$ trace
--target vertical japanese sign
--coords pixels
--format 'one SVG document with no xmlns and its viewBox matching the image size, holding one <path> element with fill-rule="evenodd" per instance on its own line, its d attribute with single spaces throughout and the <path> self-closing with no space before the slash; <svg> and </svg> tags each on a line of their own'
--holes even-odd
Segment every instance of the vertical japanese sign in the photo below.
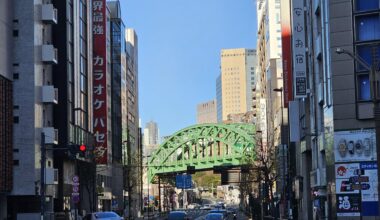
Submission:
<svg viewBox="0 0 380 220">
<path fill-rule="evenodd" d="M 305 21 L 304 0 L 292 0 L 292 25 L 293 31 L 292 29 L 293 36 L 292 40 L 293 60 L 293 70 L 294 98 L 303 98 L 307 97 L 306 91 L 307 87 L 306 74 L 306 61 L 305 38 L 306 40 L 305 33 Z"/>
<path fill-rule="evenodd" d="M 92 0 L 93 24 L 93 71 L 93 98 L 94 118 L 95 148 L 95 159 L 98 164 L 107 164 L 107 85 L 106 68 L 107 64 L 106 57 L 106 5 L 105 0 Z"/>
<path fill-rule="evenodd" d="M 291 38 L 290 13 L 290 4 L 289 0 L 284 0 L 282 1 L 281 2 L 281 23 L 282 47 L 282 51 L 283 73 L 283 77 L 284 107 L 288 109 L 289 103 L 289 101 L 293 100 L 292 83 L 292 76 L 291 65 L 292 61 L 291 52 Z"/>
</svg>

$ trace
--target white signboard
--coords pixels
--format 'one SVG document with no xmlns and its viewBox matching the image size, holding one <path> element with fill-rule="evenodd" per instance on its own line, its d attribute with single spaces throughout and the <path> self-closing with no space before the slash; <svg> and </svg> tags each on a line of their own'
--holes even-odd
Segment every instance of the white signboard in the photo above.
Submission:
<svg viewBox="0 0 380 220">
<path fill-rule="evenodd" d="M 293 76 L 294 98 L 303 98 L 307 97 L 306 88 L 307 90 L 306 71 L 306 51 L 305 19 L 304 0 L 292 0 L 292 25 L 293 29 L 292 31 L 293 37 L 292 37 L 293 71 Z"/>
<path fill-rule="evenodd" d="M 376 152 L 375 133 L 374 129 L 369 129 L 365 130 L 344 131 L 334 132 L 334 154 L 336 163 L 345 162 L 373 161 L 376 161 Z"/>
</svg>

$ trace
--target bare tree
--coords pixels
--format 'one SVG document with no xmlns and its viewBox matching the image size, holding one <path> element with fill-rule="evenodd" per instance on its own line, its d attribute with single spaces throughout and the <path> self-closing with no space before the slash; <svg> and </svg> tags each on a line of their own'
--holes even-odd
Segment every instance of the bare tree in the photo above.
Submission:
<svg viewBox="0 0 380 220">
<path fill-rule="evenodd" d="M 276 150 L 274 144 L 273 138 L 269 137 L 269 141 L 268 141 L 266 146 L 264 146 L 261 135 L 258 135 L 257 139 L 258 145 L 255 150 L 256 154 L 256 159 L 253 164 L 255 168 L 253 169 L 258 171 L 259 178 L 261 182 L 260 187 L 262 199 L 263 204 L 269 204 L 269 214 L 273 214 L 274 208 L 274 194 L 273 190 L 274 184 L 277 180 L 278 176 L 276 172 Z"/>
</svg>

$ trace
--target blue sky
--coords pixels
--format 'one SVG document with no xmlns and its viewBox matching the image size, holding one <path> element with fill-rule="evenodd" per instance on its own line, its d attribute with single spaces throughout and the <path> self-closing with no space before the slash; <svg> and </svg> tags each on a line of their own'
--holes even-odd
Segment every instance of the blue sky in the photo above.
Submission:
<svg viewBox="0 0 380 220">
<path fill-rule="evenodd" d="M 125 25 L 136 30 L 139 40 L 139 87 L 140 117 L 144 128 L 147 121 L 153 120 L 157 122 L 159 127 L 161 136 L 170 135 L 176 131 L 196 123 L 196 105 L 215 98 L 215 81 L 219 73 L 220 59 L 219 55 L 222 48 L 256 48 L 257 27 L 255 5 L 256 0 L 121 0 L 122 14 Z"/>
</svg>

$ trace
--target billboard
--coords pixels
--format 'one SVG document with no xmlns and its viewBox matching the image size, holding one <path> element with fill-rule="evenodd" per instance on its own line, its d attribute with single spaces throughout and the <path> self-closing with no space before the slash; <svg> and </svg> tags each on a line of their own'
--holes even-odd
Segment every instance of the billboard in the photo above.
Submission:
<svg viewBox="0 0 380 220">
<path fill-rule="evenodd" d="M 282 0 L 281 3 L 281 23 L 282 51 L 283 73 L 283 77 L 284 107 L 288 109 L 289 101 L 293 100 L 293 96 L 292 85 L 293 87 L 292 78 L 292 71 L 291 67 L 292 67 L 291 44 L 291 37 L 292 31 L 291 33 L 290 14 L 290 4 L 289 0 Z"/>
<path fill-rule="evenodd" d="M 361 130 L 345 131 L 334 132 L 334 152 L 335 162 L 343 162 L 341 163 L 348 162 L 371 161 L 376 161 L 377 155 L 376 157 L 376 152 L 375 133 L 374 129 Z"/>
<path fill-rule="evenodd" d="M 93 99 L 93 105 L 94 119 L 93 123 L 95 136 L 95 159 L 98 164 L 107 164 L 107 116 L 107 84 L 106 67 L 107 67 L 106 52 L 106 0 L 92 0 L 93 30 Z"/>
<path fill-rule="evenodd" d="M 306 64 L 306 46 L 305 23 L 305 19 L 304 0 L 292 0 L 292 51 L 293 70 L 292 75 L 293 73 L 293 78 L 294 98 L 306 98 L 307 96 Z"/>
<path fill-rule="evenodd" d="M 361 162 L 357 163 L 335 164 L 336 187 L 337 203 L 337 216 L 378 216 L 378 191 L 377 168 L 377 162 Z"/>
<path fill-rule="evenodd" d="M 192 176 L 190 175 L 176 175 L 176 188 L 181 189 L 187 189 L 192 188 Z"/>
</svg>

